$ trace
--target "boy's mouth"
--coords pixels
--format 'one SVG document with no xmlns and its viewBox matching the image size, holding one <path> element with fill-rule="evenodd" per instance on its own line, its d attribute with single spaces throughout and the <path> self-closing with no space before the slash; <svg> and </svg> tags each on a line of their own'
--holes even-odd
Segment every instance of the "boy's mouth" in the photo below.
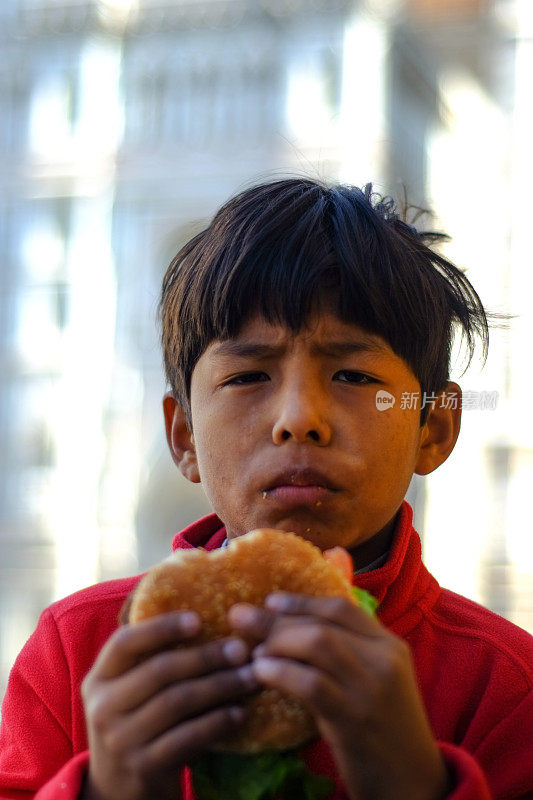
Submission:
<svg viewBox="0 0 533 800">
<path fill-rule="evenodd" d="M 292 485 L 281 485 L 269 490 L 265 490 L 263 496 L 265 500 L 270 499 L 274 500 L 278 503 L 286 503 L 292 505 L 296 504 L 305 505 L 312 505 L 319 506 L 332 492 L 324 487 L 313 485 L 304 486 Z"/>
<path fill-rule="evenodd" d="M 319 504 L 338 489 L 323 473 L 318 470 L 311 468 L 296 469 L 292 468 L 279 473 L 273 478 L 269 480 L 266 487 L 263 491 L 263 500 L 271 499 L 279 502 L 307 504 Z"/>
</svg>

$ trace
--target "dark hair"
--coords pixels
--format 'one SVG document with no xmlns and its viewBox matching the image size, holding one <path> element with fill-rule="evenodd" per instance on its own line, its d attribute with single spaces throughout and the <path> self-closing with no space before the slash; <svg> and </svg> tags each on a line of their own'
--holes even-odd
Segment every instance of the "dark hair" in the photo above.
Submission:
<svg viewBox="0 0 533 800">
<path fill-rule="evenodd" d="M 473 355 L 476 335 L 481 337 L 485 357 L 488 343 L 488 325 L 482 302 L 462 271 L 428 246 L 447 237 L 433 232 L 420 232 L 400 217 L 393 200 L 373 193 L 371 183 L 364 190 L 344 185 L 327 187 L 309 179 L 290 178 L 262 184 L 246 190 L 229 200 L 218 212 L 209 226 L 186 244 L 173 259 L 164 278 L 160 309 L 165 369 L 173 393 L 189 413 L 190 381 L 194 366 L 212 340 L 235 337 L 252 314 L 259 313 L 270 322 L 282 323 L 296 333 L 304 326 L 325 296 L 333 298 L 340 320 L 354 323 L 386 340 L 394 352 L 405 360 L 419 381 L 422 391 L 435 392 L 443 389 L 449 377 L 449 366 L 454 330 L 459 327 L 465 339 L 470 362 Z"/>
</svg>

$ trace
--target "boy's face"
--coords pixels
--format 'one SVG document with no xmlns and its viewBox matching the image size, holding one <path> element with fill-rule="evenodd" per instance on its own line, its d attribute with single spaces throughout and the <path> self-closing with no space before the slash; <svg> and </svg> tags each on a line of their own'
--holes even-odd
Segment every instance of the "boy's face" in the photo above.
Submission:
<svg viewBox="0 0 533 800">
<path fill-rule="evenodd" d="M 188 469 L 183 472 L 192 480 L 200 479 L 213 508 L 226 526 L 230 539 L 260 526 L 297 532 L 323 549 L 331 546 L 357 547 L 386 526 L 398 510 L 418 463 L 428 424 L 420 428 L 420 401 L 401 408 L 402 393 L 420 395 L 420 385 L 409 367 L 379 336 L 371 335 L 329 312 L 318 314 L 307 328 L 295 335 L 282 326 L 269 324 L 262 316 L 254 316 L 235 339 L 213 341 L 196 364 L 191 381 L 191 413 L 193 433 Z M 393 406 L 378 407 L 375 396 L 380 389 L 396 398 Z M 198 470 L 191 468 L 191 458 Z"/>
</svg>

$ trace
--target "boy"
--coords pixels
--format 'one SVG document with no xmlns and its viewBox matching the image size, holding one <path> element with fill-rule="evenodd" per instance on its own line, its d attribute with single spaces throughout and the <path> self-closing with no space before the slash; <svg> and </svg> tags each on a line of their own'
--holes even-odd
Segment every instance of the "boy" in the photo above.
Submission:
<svg viewBox="0 0 533 800">
<path fill-rule="evenodd" d="M 465 599 L 441 589 L 420 561 L 420 541 L 411 524 L 411 510 L 403 499 L 413 473 L 429 474 L 448 457 L 458 436 L 460 419 L 459 387 L 447 380 L 452 327 L 461 326 L 471 352 L 476 332 L 487 342 L 487 322 L 480 300 L 463 274 L 425 245 L 435 235 L 424 236 L 397 218 L 393 205 L 349 187 L 326 188 L 309 180 L 291 179 L 247 190 L 224 206 L 209 227 L 181 249 L 166 273 L 161 304 L 165 366 L 171 390 L 163 400 L 166 431 L 172 457 L 187 480 L 202 483 L 215 512 L 175 536 L 174 547 L 217 547 L 257 526 L 291 530 L 325 548 L 338 544 L 352 551 L 358 572 L 357 583 L 379 598 L 379 621 L 338 600 L 273 594 L 263 610 L 234 605 L 230 615 L 236 634 L 224 641 L 178 651 L 172 646 L 197 632 L 199 620 L 191 613 L 170 614 L 117 630 L 117 615 L 138 577 L 91 587 L 50 607 L 13 668 L 4 706 L 0 747 L 0 797 L 74 800 L 191 800 L 187 761 L 240 724 L 243 698 L 262 684 L 296 695 L 314 714 L 321 737 L 303 750 L 311 769 L 334 778 L 336 800 L 504 800 L 533 798 L 533 640 L 527 633 Z M 251 633 L 263 643 L 250 652 L 241 635 Z M 377 392 L 397 399 L 384 410 L 378 407 Z M 420 401 L 404 409 L 399 401 L 405 391 Z M 421 410 L 422 397 L 438 396 Z"/>
</svg>

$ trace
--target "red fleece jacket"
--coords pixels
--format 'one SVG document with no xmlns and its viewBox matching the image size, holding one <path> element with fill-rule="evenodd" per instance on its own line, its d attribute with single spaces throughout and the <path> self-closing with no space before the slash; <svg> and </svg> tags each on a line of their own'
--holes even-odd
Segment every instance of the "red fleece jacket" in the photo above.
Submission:
<svg viewBox="0 0 533 800">
<path fill-rule="evenodd" d="M 451 773 L 454 788 L 447 800 L 533 800 L 533 636 L 468 600 L 442 589 L 421 563 L 420 539 L 412 526 L 412 509 L 404 502 L 399 517 L 393 547 L 386 565 L 358 577 L 358 584 L 380 600 L 379 615 L 383 623 L 409 643 L 428 716 Z M 37 628 L 20 654 L 12 671 L 3 707 L 0 734 L 0 799 L 76 800 L 89 759 L 80 685 L 104 642 L 117 627 L 117 616 L 124 601 L 140 576 L 96 585 L 59 601 L 43 612 Z M 220 546 L 226 533 L 216 515 L 209 515 L 190 526 L 174 538 L 174 548 L 204 547 L 209 550 Z M 333 800 L 346 799 L 327 746 L 320 740 L 305 748 L 304 755 L 313 771 L 337 778 Z M 194 799 L 187 769 L 181 779 L 184 800 Z"/>
</svg>

